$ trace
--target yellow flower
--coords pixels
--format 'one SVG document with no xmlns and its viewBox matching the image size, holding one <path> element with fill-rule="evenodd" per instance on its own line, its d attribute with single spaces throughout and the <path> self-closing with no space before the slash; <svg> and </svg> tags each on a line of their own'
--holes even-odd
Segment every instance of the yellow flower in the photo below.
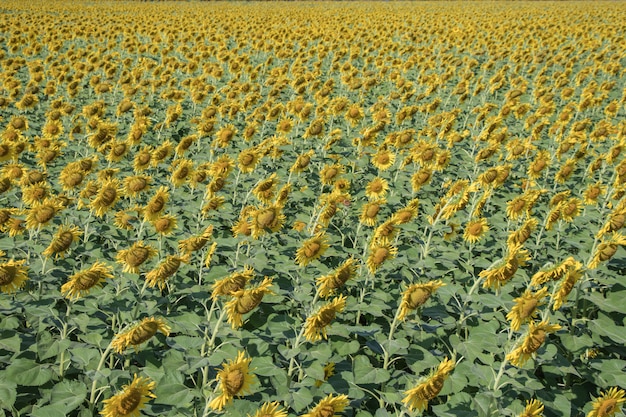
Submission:
<svg viewBox="0 0 626 417">
<path fill-rule="evenodd" d="M 537 227 L 538 223 L 537 219 L 533 217 L 527 219 L 519 229 L 510 233 L 507 239 L 507 245 L 510 246 L 523 245 Z"/>
<path fill-rule="evenodd" d="M 530 286 L 538 286 L 542 285 L 551 280 L 554 281 L 561 279 L 570 269 L 575 268 L 579 269 L 582 265 L 578 262 L 572 257 L 568 257 L 560 263 L 555 265 L 550 266 L 541 270 L 537 272 L 532 276 Z"/>
<path fill-rule="evenodd" d="M 126 177 L 123 181 L 123 191 L 126 196 L 135 198 L 141 194 L 149 189 L 151 180 L 153 179 L 149 176 L 143 175 L 137 175 Z"/>
<path fill-rule="evenodd" d="M 153 220 L 152 219 L 152 223 L 157 233 L 162 236 L 167 236 L 173 233 L 177 226 L 177 217 L 169 214 L 165 214 Z"/>
<path fill-rule="evenodd" d="M 369 201 L 362 206 L 361 214 L 359 220 L 363 224 L 370 226 L 374 226 L 376 223 L 376 217 L 380 210 L 383 205 L 387 203 L 385 199 L 379 199 L 377 200 Z"/>
<path fill-rule="evenodd" d="M 610 417 L 621 411 L 621 404 L 626 401 L 626 392 L 622 389 L 615 387 L 611 387 L 608 391 L 604 392 L 597 398 L 595 398 L 592 404 L 592 410 L 588 413 L 586 417 Z"/>
<path fill-rule="evenodd" d="M 408 314 L 425 304 L 426 302 L 435 291 L 441 287 L 447 285 L 440 280 L 436 280 L 434 281 L 430 281 L 424 284 L 412 284 L 404 291 L 400 307 L 400 311 L 398 315 L 398 320 L 404 320 Z"/>
<path fill-rule="evenodd" d="M 334 164 L 330 165 L 326 164 L 319 172 L 320 180 L 323 185 L 331 185 L 337 178 L 340 175 L 344 172 L 344 167 L 339 164 Z"/>
<path fill-rule="evenodd" d="M 121 194 L 121 190 L 119 186 L 119 181 L 116 179 L 111 179 L 100 185 L 95 198 L 90 202 L 90 208 L 96 217 L 103 217 L 105 213 L 111 209 L 119 199 Z"/>
<path fill-rule="evenodd" d="M 443 387 L 444 383 L 450 372 L 455 368 L 455 362 L 447 358 L 439 364 L 439 365 L 436 371 L 431 371 L 431 374 L 427 377 L 422 379 L 418 385 L 404 392 L 406 395 L 402 402 L 411 410 L 417 409 L 417 411 L 422 411 L 428 407 L 428 402 L 438 396 Z"/>
<path fill-rule="evenodd" d="M 149 260 L 151 258 L 157 254 L 158 250 L 149 245 L 145 245 L 143 241 L 134 242 L 130 248 L 119 251 L 116 256 L 117 262 L 123 265 L 123 272 L 138 274 L 139 272 L 139 267 Z"/>
<path fill-rule="evenodd" d="M 388 170 L 395 163 L 396 155 L 390 151 L 384 148 L 380 148 L 376 154 L 372 155 L 371 160 L 372 165 L 374 165 L 378 170 L 383 171 Z"/>
<path fill-rule="evenodd" d="M 21 260 L 17 261 L 13 260 L 9 260 L 8 262 L 0 263 L 0 291 L 4 293 L 11 294 L 23 287 L 24 283 L 28 280 L 28 267 L 24 265 L 27 260 Z"/>
<path fill-rule="evenodd" d="M 384 179 L 380 177 L 376 177 L 370 181 L 367 185 L 365 191 L 366 196 L 371 200 L 379 199 L 384 197 L 389 189 L 388 182 Z"/>
<path fill-rule="evenodd" d="M 325 298 L 335 293 L 339 289 L 344 286 L 347 281 L 355 276 L 357 268 L 356 262 L 354 258 L 349 258 L 345 261 L 330 274 L 317 278 L 316 280 L 320 297 Z"/>
<path fill-rule="evenodd" d="M 279 406 L 281 405 L 277 402 L 266 402 L 256 411 L 254 415 L 248 415 L 248 417 L 287 417 L 288 413 L 283 409 Z"/>
<path fill-rule="evenodd" d="M 302 417 L 335 417 L 337 413 L 342 412 L 349 403 L 347 395 L 341 394 L 343 395 L 333 396 L 333 394 L 329 394 L 328 396 L 319 401 L 317 405 L 308 413 L 301 416 Z"/>
<path fill-rule="evenodd" d="M 506 355 L 506 359 L 510 361 L 515 366 L 521 367 L 529 359 L 533 356 L 538 349 L 542 346 L 545 341 L 547 334 L 552 333 L 562 328 L 559 324 L 550 325 L 547 319 L 537 324 L 534 320 L 530 322 L 529 329 L 521 344 L 508 354 Z"/>
<path fill-rule="evenodd" d="M 507 252 L 505 256 L 496 262 L 489 268 L 480 272 L 478 277 L 485 278 L 483 285 L 484 288 L 491 287 L 497 289 L 511 279 L 517 271 L 519 267 L 523 265 L 530 258 L 526 249 L 521 248 L 521 245 L 514 245 L 507 248 Z"/>
<path fill-rule="evenodd" d="M 130 214 L 123 210 L 119 210 L 114 216 L 113 222 L 115 227 L 124 230 L 132 230 L 135 228 L 131 222 L 136 221 L 137 217 Z"/>
<path fill-rule="evenodd" d="M 270 294 L 274 293 L 270 289 L 273 279 L 266 276 L 263 281 L 256 287 L 249 289 L 242 289 L 232 292 L 231 293 L 232 298 L 225 306 L 228 313 L 228 321 L 231 325 L 233 329 L 240 328 L 243 324 L 243 315 L 249 313 L 260 304 L 265 294 Z"/>
<path fill-rule="evenodd" d="M 116 352 L 121 353 L 131 346 L 137 352 L 139 345 L 147 341 L 155 335 L 157 331 L 159 331 L 166 336 L 168 337 L 171 329 L 162 318 L 156 319 L 153 317 L 143 319 L 140 323 L 135 325 L 128 330 L 115 336 L 110 344 Z"/>
<path fill-rule="evenodd" d="M 324 232 L 321 232 L 312 237 L 304 242 L 302 246 L 297 250 L 296 255 L 296 263 L 300 266 L 305 266 L 311 262 L 315 260 L 320 258 L 325 251 L 329 248 Z"/>
<path fill-rule="evenodd" d="M 540 401 L 536 399 L 528 400 L 522 413 L 517 417 L 541 417 L 544 409 L 544 405 Z"/>
<path fill-rule="evenodd" d="M 465 230 L 463 236 L 464 240 L 472 244 L 478 242 L 485 234 L 489 229 L 487 221 L 484 217 L 479 219 L 470 221 L 466 224 Z"/>
<path fill-rule="evenodd" d="M 222 279 L 215 281 L 212 286 L 213 291 L 211 297 L 213 300 L 219 296 L 231 295 L 233 293 L 243 289 L 249 280 L 251 280 L 254 276 L 254 269 L 249 266 L 245 266 L 243 271 L 239 272 L 234 272 Z"/>
<path fill-rule="evenodd" d="M 208 406 L 215 410 L 220 411 L 227 405 L 230 404 L 235 396 L 241 397 L 250 391 L 250 387 L 254 381 L 254 375 L 250 373 L 249 365 L 252 359 L 245 357 L 245 352 L 239 351 L 236 359 L 224 364 L 222 368 L 218 373 L 217 377 L 221 394 L 212 400 Z"/>
<path fill-rule="evenodd" d="M 78 227 L 62 225 L 60 226 L 48 247 L 41 253 L 47 257 L 55 256 L 55 259 L 59 257 L 63 258 L 65 254 L 69 249 L 72 243 L 78 240 L 82 233 Z"/>
<path fill-rule="evenodd" d="M 135 374 L 132 382 L 128 385 L 124 385 L 121 392 L 104 401 L 104 405 L 103 410 L 99 413 L 104 417 L 139 417 L 140 411 L 149 400 L 157 397 L 152 392 L 156 387 L 156 383 L 147 378 L 139 377 Z"/>
<path fill-rule="evenodd" d="M 373 243 L 386 242 L 391 241 L 395 237 L 398 232 L 398 228 L 396 227 L 396 223 L 393 218 L 387 220 L 378 226 L 375 230 L 372 240 Z"/>
<path fill-rule="evenodd" d="M 261 160 L 262 156 L 258 149 L 254 148 L 249 148 L 241 151 L 238 156 L 238 166 L 241 172 L 245 173 L 249 173 L 253 172 L 256 166 Z"/>
<path fill-rule="evenodd" d="M 267 179 L 261 181 L 253 188 L 252 192 L 258 200 L 266 204 L 270 202 L 274 196 L 275 190 L 278 183 L 278 178 L 276 173 L 272 173 Z"/>
<path fill-rule="evenodd" d="M 169 199 L 169 192 L 167 187 L 161 185 L 153 197 L 151 198 L 143 209 L 144 221 L 151 221 L 155 220 L 162 214 Z"/>
<path fill-rule="evenodd" d="M 320 308 L 320 310 L 316 313 L 311 315 L 306 321 L 304 335 L 307 340 L 314 342 L 323 339 L 321 338 L 327 339 L 326 327 L 329 326 L 334 319 L 337 313 L 341 312 L 345 307 L 347 297 L 343 295 L 335 298 Z"/>
<path fill-rule="evenodd" d="M 299 173 L 304 171 L 309 166 L 311 159 L 314 155 L 314 150 L 310 150 L 306 152 L 299 155 L 294 163 L 290 168 L 290 172 Z"/>
<path fill-rule="evenodd" d="M 527 289 L 521 297 L 516 298 L 513 300 L 515 304 L 508 313 L 506 317 L 511 323 L 511 329 L 515 331 L 519 330 L 519 329 L 523 323 L 531 321 L 538 312 L 537 309 L 542 304 L 541 300 L 547 296 L 548 289 L 545 287 L 533 293 L 533 292 Z"/>
<path fill-rule="evenodd" d="M 159 289 L 163 290 L 167 283 L 168 279 L 176 273 L 182 263 L 186 263 L 189 262 L 190 255 L 188 254 L 183 256 L 174 255 L 170 255 L 160 262 L 158 266 L 146 274 L 145 278 L 148 286 L 152 288 L 158 285 Z"/>
<path fill-rule="evenodd" d="M 213 231 L 213 226 L 209 225 L 199 236 L 192 236 L 186 239 L 180 240 L 178 244 L 178 249 L 180 253 L 186 254 L 190 254 L 199 250 L 203 248 L 209 241 L 212 237 Z"/>
<path fill-rule="evenodd" d="M 392 216 L 392 220 L 397 224 L 404 224 L 409 222 L 417 216 L 418 212 L 418 208 L 419 200 L 417 199 L 413 199 L 403 208 L 397 210 Z"/>
<path fill-rule="evenodd" d="M 370 250 L 369 255 L 367 259 L 366 264 L 368 268 L 371 273 L 375 273 L 380 267 L 384 262 L 395 257 L 398 251 L 396 247 L 392 246 L 391 244 L 386 241 L 378 241 L 370 245 Z"/>
<path fill-rule="evenodd" d="M 47 225 L 56 215 L 56 214 L 62 210 L 62 206 L 52 200 L 48 199 L 35 205 L 27 212 L 26 219 L 26 228 L 31 229 L 35 229 L 39 227 Z"/>
<path fill-rule="evenodd" d="M 61 293 L 66 297 L 72 299 L 79 298 L 89 293 L 92 288 L 101 284 L 107 278 L 113 278 L 111 267 L 97 260 L 91 267 L 80 271 L 70 276 L 68 280 L 61 288 Z"/>
<path fill-rule="evenodd" d="M 569 294 L 582 275 L 582 264 L 578 263 L 576 265 L 571 267 L 567 272 L 563 278 L 559 283 L 555 294 L 553 294 L 553 310 L 558 310 L 562 305 L 566 301 Z"/>
</svg>

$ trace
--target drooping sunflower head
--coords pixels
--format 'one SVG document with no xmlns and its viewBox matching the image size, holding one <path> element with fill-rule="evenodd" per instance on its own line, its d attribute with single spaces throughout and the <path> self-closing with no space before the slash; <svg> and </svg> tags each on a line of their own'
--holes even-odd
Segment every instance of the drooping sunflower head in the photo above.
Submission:
<svg viewBox="0 0 626 417">
<path fill-rule="evenodd" d="M 489 227 L 486 218 L 481 218 L 469 221 L 466 225 L 463 237 L 466 241 L 473 244 L 477 242 L 483 238 L 485 234 L 489 229 Z"/>
<path fill-rule="evenodd" d="M 47 257 L 55 256 L 55 258 L 60 257 L 64 257 L 65 254 L 69 249 L 72 243 L 76 242 L 82 234 L 82 231 L 77 227 L 73 225 L 71 226 L 61 225 L 57 231 L 48 247 L 41 253 Z"/>
<path fill-rule="evenodd" d="M 621 411 L 622 405 L 626 400 L 626 391 L 623 390 L 616 387 L 611 387 L 608 391 L 604 392 L 592 402 L 592 410 L 588 413 L 586 417 L 610 417 Z"/>
<path fill-rule="evenodd" d="M 250 266 L 245 266 L 243 271 L 237 271 L 232 273 L 228 276 L 213 283 L 213 289 L 211 297 L 215 298 L 219 296 L 223 296 L 230 295 L 235 292 L 242 290 L 246 285 L 254 276 L 254 269 Z"/>
<path fill-rule="evenodd" d="M 158 285 L 159 289 L 163 290 L 167 285 L 168 280 L 178 271 L 182 263 L 188 263 L 190 258 L 189 254 L 181 256 L 177 255 L 169 255 L 159 263 L 159 265 L 146 274 L 145 278 L 148 286 L 152 288 Z"/>
<path fill-rule="evenodd" d="M 116 352 L 120 353 L 124 352 L 127 348 L 132 346 L 135 351 L 137 351 L 139 346 L 154 336 L 158 331 L 167 336 L 170 334 L 171 329 L 162 318 L 155 319 L 154 317 L 149 317 L 136 324 L 126 331 L 116 335 L 111 343 Z"/>
<path fill-rule="evenodd" d="M 227 303 L 225 307 L 228 313 L 228 321 L 234 329 L 241 327 L 243 324 L 243 316 L 253 310 L 259 305 L 266 294 L 274 294 L 270 288 L 274 279 L 266 276 L 261 283 L 255 287 L 250 289 L 243 289 L 231 292 L 232 299 Z"/>
<path fill-rule="evenodd" d="M 546 297 L 548 292 L 548 287 L 544 287 L 539 290 L 534 292 L 527 289 L 522 296 L 514 299 L 514 305 L 509 312 L 506 317 L 511 323 L 511 330 L 518 331 L 522 324 L 528 322 L 534 318 L 538 312 L 537 308 L 543 304 L 542 299 Z"/>
<path fill-rule="evenodd" d="M 326 328 L 330 325 L 335 318 L 337 313 L 341 312 L 345 307 L 347 298 L 344 294 L 335 298 L 320 308 L 318 312 L 311 315 L 307 320 L 305 324 L 305 329 L 304 336 L 310 341 L 316 341 L 327 338 Z"/>
<path fill-rule="evenodd" d="M 138 417 L 140 414 L 140 410 L 144 408 L 145 403 L 156 397 L 152 392 L 156 387 L 156 383 L 147 378 L 139 377 L 135 374 L 132 382 L 128 385 L 124 385 L 122 391 L 104 401 L 104 406 L 100 414 L 104 417 Z"/>
<path fill-rule="evenodd" d="M 12 259 L 7 262 L 0 263 L 0 291 L 4 293 L 11 294 L 23 287 L 28 278 L 28 267 L 25 266 L 26 260 L 22 260 L 16 261 Z"/>
<path fill-rule="evenodd" d="M 72 299 L 77 299 L 89 293 L 92 288 L 98 286 L 108 278 L 113 278 L 112 268 L 104 263 L 97 261 L 90 267 L 82 270 L 70 276 L 68 280 L 61 288 L 61 293 L 66 297 Z"/>
<path fill-rule="evenodd" d="M 385 262 L 395 257 L 398 251 L 397 248 L 387 241 L 383 240 L 384 241 L 377 241 L 372 243 L 369 248 L 369 255 L 367 259 L 366 264 L 369 270 L 372 274 L 376 272 L 383 264 Z"/>
<path fill-rule="evenodd" d="M 134 242 L 130 248 L 118 251 L 116 258 L 117 262 L 123 265 L 123 272 L 133 273 L 135 274 L 139 273 L 139 267 L 157 254 L 157 249 L 149 245 L 145 245 L 143 241 Z"/>
<path fill-rule="evenodd" d="M 400 311 L 398 317 L 399 320 L 404 320 L 408 314 L 424 305 L 426 302 L 435 291 L 441 287 L 447 285 L 440 280 L 433 280 L 435 281 L 430 281 L 424 284 L 412 284 L 406 289 L 403 295 L 400 307 Z"/>
<path fill-rule="evenodd" d="M 212 409 L 220 411 L 227 405 L 230 404 L 235 396 L 240 397 L 249 392 L 255 379 L 254 375 L 252 374 L 249 366 L 252 359 L 246 357 L 244 351 L 239 351 L 236 359 L 230 361 L 222 366 L 222 368 L 218 373 L 219 386 L 222 393 L 212 400 L 209 405 Z"/>
<path fill-rule="evenodd" d="M 320 297 L 325 298 L 335 293 L 339 289 L 343 287 L 345 283 L 356 275 L 357 267 L 357 261 L 353 258 L 349 258 L 345 261 L 330 274 L 320 277 L 316 280 L 319 290 Z"/>
<path fill-rule="evenodd" d="M 327 239 L 324 232 L 320 232 L 303 243 L 302 247 L 299 248 L 296 253 L 296 263 L 300 266 L 305 266 L 311 262 L 321 257 L 328 247 Z"/>
<path fill-rule="evenodd" d="M 340 413 L 348 406 L 349 402 L 348 396 L 343 394 L 336 396 L 330 394 L 318 402 L 314 408 L 309 411 L 309 413 L 303 415 L 302 417 L 336 417 L 336 413 Z"/>
</svg>

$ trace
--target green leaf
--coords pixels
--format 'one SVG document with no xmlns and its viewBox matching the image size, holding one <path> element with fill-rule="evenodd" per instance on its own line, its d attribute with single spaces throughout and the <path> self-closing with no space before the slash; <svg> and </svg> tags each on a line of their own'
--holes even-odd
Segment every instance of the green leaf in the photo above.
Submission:
<svg viewBox="0 0 626 417">
<path fill-rule="evenodd" d="M 313 402 L 313 396 L 309 390 L 309 389 L 302 387 L 301 386 L 298 390 L 293 392 L 291 396 L 291 406 L 296 412 L 300 412 Z"/>
<path fill-rule="evenodd" d="M 51 393 L 51 405 L 55 405 L 62 406 L 66 414 L 75 409 L 83 402 L 87 395 L 87 387 L 83 382 L 64 380 L 54 386 Z"/>
<path fill-rule="evenodd" d="M 15 402 L 16 398 L 16 391 L 17 383 L 4 380 L 0 380 L 0 408 L 11 409 Z"/>
<path fill-rule="evenodd" d="M 6 368 L 5 375 L 6 380 L 24 386 L 40 386 L 51 380 L 53 375 L 53 372 L 48 364 L 37 364 L 34 360 L 24 359 L 16 359 Z"/>
<path fill-rule="evenodd" d="M 63 405 L 57 404 L 53 405 L 46 405 L 42 407 L 33 409 L 30 415 L 34 417 L 66 417 L 67 415 L 64 409 Z"/>
<path fill-rule="evenodd" d="M 624 326 L 617 326 L 611 317 L 599 311 L 597 319 L 589 322 L 589 326 L 591 330 L 599 335 L 609 337 L 614 343 L 622 345 L 626 343 L 626 332 Z"/>
<path fill-rule="evenodd" d="M 157 397 L 154 401 L 154 403 L 168 405 L 173 405 L 179 407 L 189 407 L 195 397 L 194 391 L 185 385 L 177 383 L 170 384 L 158 384 L 154 393 Z"/>
<path fill-rule="evenodd" d="M 390 379 L 390 374 L 387 370 L 380 368 L 376 368 L 372 366 L 368 357 L 363 355 L 355 357 L 353 364 L 353 370 L 355 377 L 355 383 L 360 384 L 377 384 L 385 382 Z"/>
<path fill-rule="evenodd" d="M 2 330 L 0 333 L 0 348 L 14 353 L 20 352 L 21 343 L 21 339 L 19 334 L 13 330 Z"/>
</svg>

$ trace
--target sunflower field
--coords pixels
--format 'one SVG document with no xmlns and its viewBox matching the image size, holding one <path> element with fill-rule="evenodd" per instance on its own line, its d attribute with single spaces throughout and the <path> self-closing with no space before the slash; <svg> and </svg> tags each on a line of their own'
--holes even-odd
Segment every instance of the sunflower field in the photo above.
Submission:
<svg viewBox="0 0 626 417">
<path fill-rule="evenodd" d="M 626 398 L 626 156 L 626 2 L 340 2 L 256 3 L 36 1 L 8 0 L 0 6 L 0 416 L 247 416 L 251 417 L 520 416 L 620 416 Z"/>
</svg>

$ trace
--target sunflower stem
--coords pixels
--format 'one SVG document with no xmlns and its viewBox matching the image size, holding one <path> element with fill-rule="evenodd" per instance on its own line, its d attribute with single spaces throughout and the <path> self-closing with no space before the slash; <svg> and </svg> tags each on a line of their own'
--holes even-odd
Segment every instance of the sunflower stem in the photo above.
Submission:
<svg viewBox="0 0 626 417">
<path fill-rule="evenodd" d="M 210 340 L 209 339 L 208 346 L 209 348 L 213 348 L 215 343 L 215 339 L 216 339 L 219 328 L 222 323 L 227 311 L 226 307 L 224 306 L 223 305 L 221 313 L 213 329 Z"/>
<path fill-rule="evenodd" d="M 91 386 L 89 402 L 90 404 L 89 408 L 92 413 L 95 408 L 96 395 L 96 391 L 98 380 L 98 375 L 100 371 L 104 365 L 107 357 L 112 348 L 112 341 L 102 354 L 99 362 L 94 374 L 94 378 Z"/>
</svg>

